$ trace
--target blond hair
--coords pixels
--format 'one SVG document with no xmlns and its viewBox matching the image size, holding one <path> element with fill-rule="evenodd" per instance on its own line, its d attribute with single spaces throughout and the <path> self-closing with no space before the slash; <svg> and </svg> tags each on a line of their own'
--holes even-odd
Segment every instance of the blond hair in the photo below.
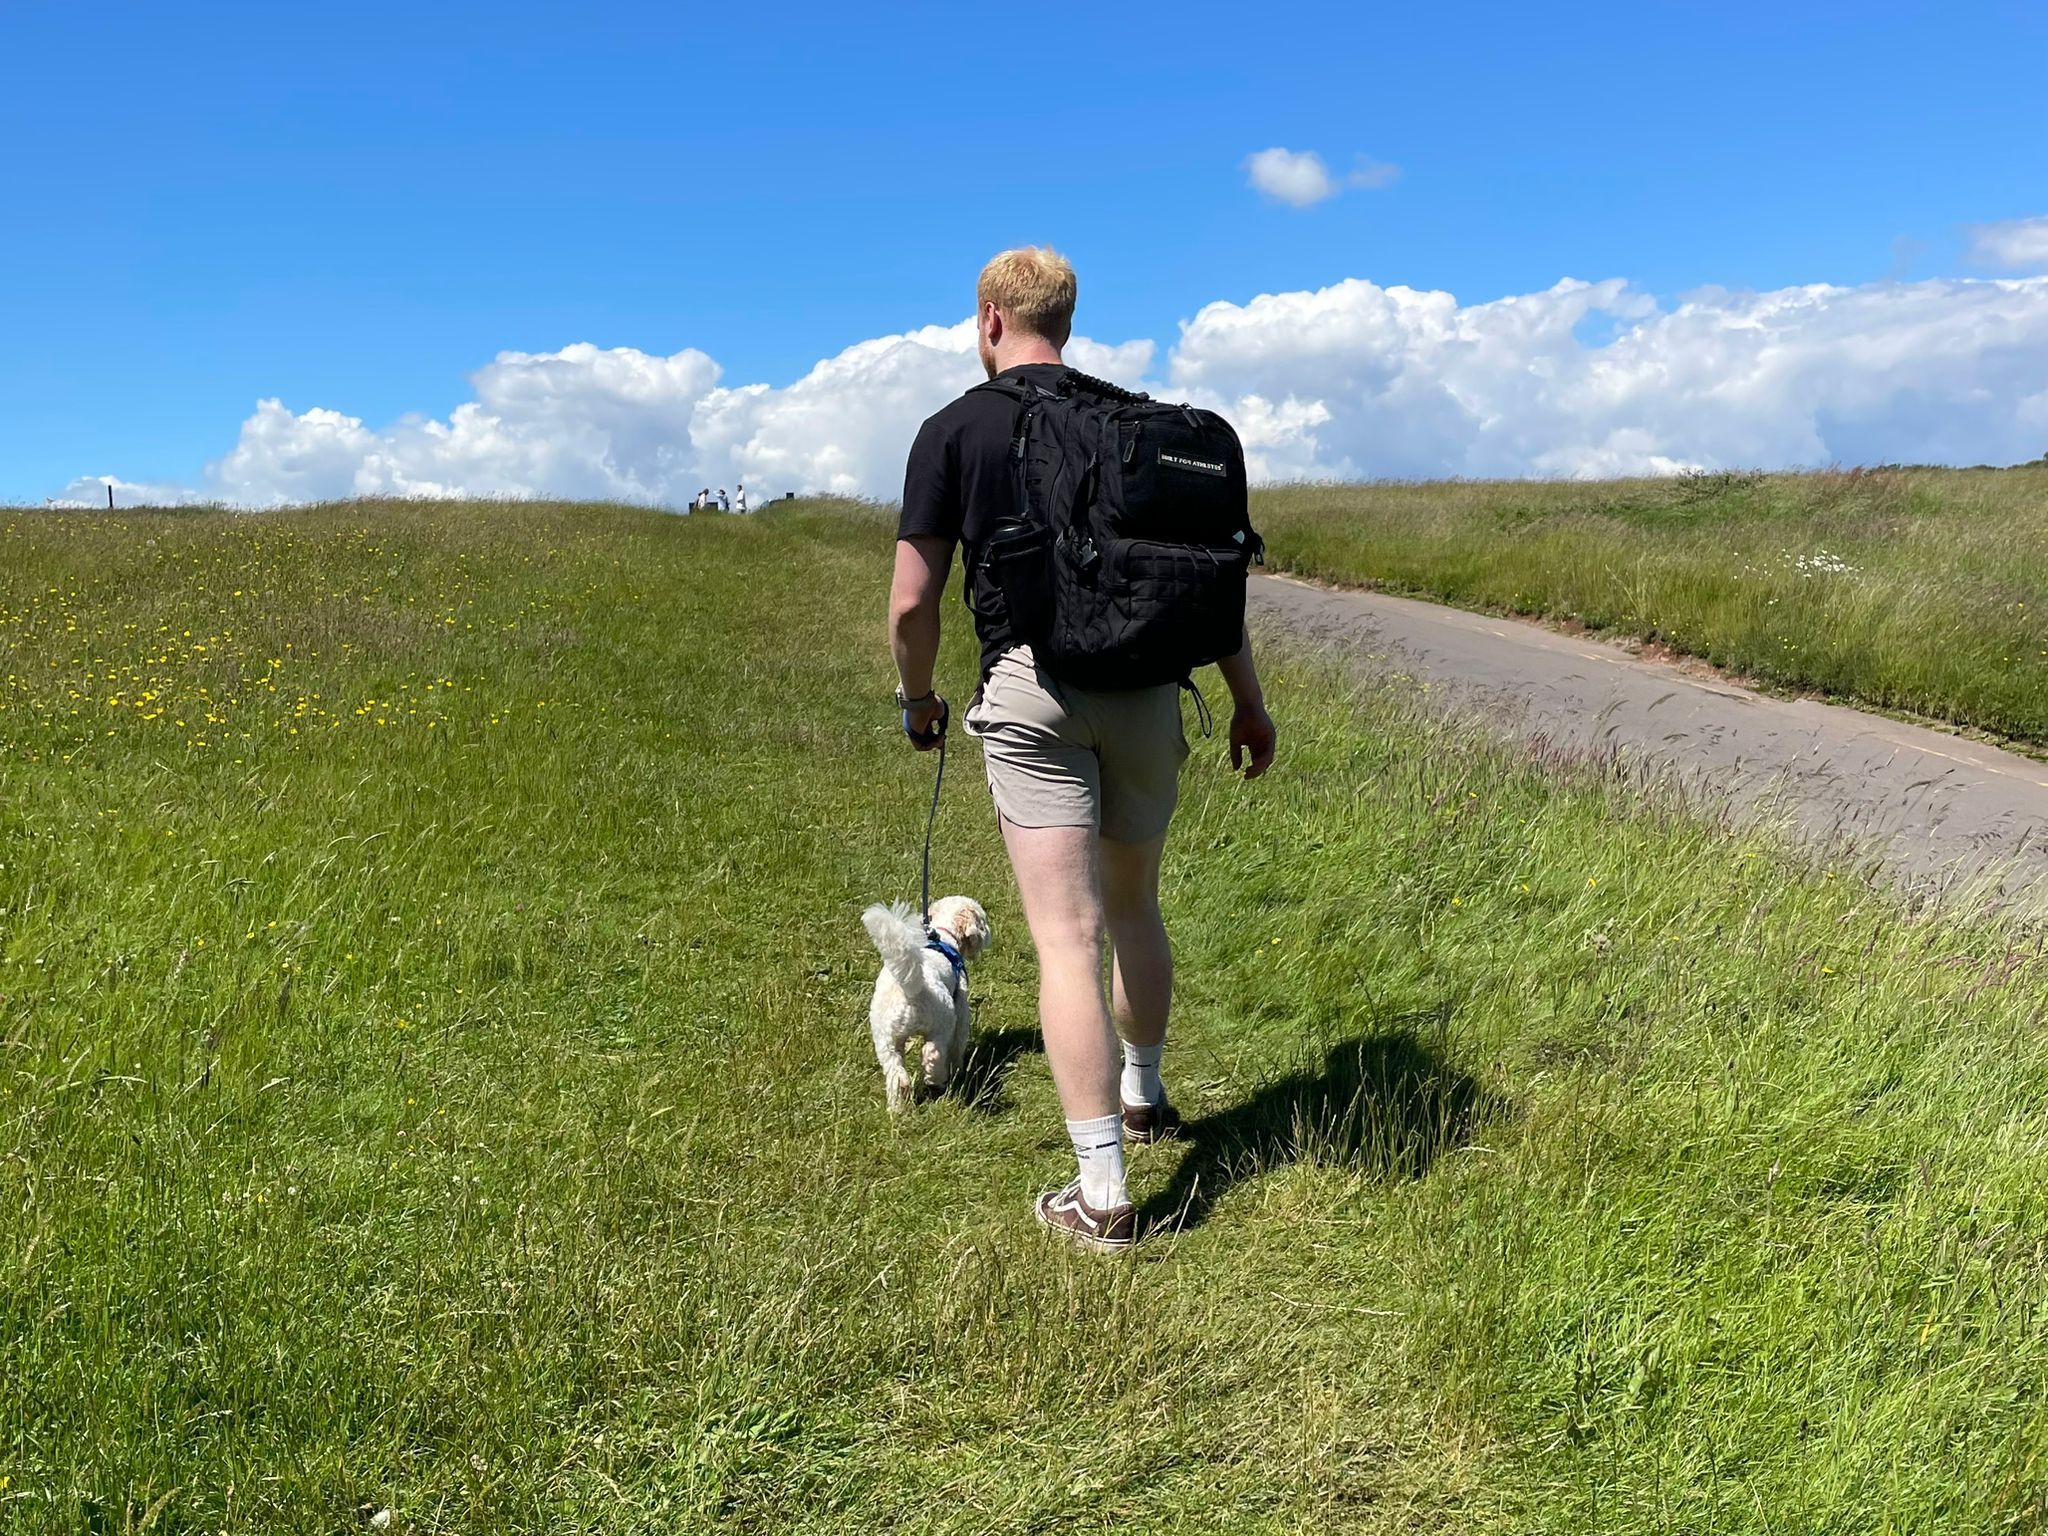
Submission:
<svg viewBox="0 0 2048 1536">
<path fill-rule="evenodd" d="M 1001 252 L 983 267 L 977 285 L 977 306 L 993 303 L 1011 327 L 1043 338 L 1055 346 L 1064 346 L 1069 339 L 1077 296 L 1077 278 L 1069 261 L 1049 247 L 1022 247 Z"/>
</svg>

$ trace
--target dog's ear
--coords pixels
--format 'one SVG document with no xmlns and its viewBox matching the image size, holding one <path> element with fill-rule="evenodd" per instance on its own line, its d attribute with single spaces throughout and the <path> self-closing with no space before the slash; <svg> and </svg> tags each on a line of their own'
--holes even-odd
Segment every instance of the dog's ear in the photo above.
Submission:
<svg viewBox="0 0 2048 1536">
<path fill-rule="evenodd" d="M 963 959 L 971 959 L 985 945 L 987 937 L 987 921 L 978 904 L 966 897 L 949 896 L 933 903 L 929 913 L 934 926 L 943 927 L 957 938 Z"/>
<path fill-rule="evenodd" d="M 984 910 L 978 903 L 967 898 L 960 902 L 963 946 L 971 946 L 969 954 L 978 954 L 987 947 L 992 935 L 991 925 Z"/>
</svg>

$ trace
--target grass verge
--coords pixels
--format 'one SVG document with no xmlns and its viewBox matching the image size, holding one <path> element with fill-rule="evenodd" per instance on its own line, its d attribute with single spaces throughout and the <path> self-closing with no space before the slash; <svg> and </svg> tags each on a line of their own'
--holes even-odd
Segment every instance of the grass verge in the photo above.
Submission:
<svg viewBox="0 0 2048 1536">
<path fill-rule="evenodd" d="M 1476 608 L 1583 623 L 1700 657 L 1777 689 L 1811 690 L 2048 747 L 2048 465 L 2006 470 L 1889 469 L 1798 475 L 1702 475 L 1659 480 L 1577 483 L 1493 482 L 1284 487 L 1256 494 L 1254 512 L 1276 567 L 1335 582 L 1368 585 Z"/>
</svg>

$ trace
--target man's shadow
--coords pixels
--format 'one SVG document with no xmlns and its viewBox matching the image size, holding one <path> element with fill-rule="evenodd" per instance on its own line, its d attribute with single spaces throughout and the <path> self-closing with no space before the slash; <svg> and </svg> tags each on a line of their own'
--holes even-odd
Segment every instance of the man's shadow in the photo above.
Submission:
<svg viewBox="0 0 2048 1536">
<path fill-rule="evenodd" d="M 945 1092 L 948 1097 L 957 1097 L 976 1113 L 995 1115 L 1007 1108 L 1006 1081 L 1020 1057 L 1031 1052 L 1043 1053 L 1043 1039 L 1037 1028 L 1008 1028 L 988 1034 L 977 1034 L 972 1038 L 965 1062 L 957 1069 Z"/>
<path fill-rule="evenodd" d="M 1145 1216 L 1155 1225 L 1184 1231 L 1199 1225 L 1228 1190 L 1240 1181 L 1292 1162 L 1351 1169 L 1387 1180 L 1419 1180 L 1443 1154 L 1469 1144 L 1480 1126 L 1506 1115 L 1509 1105 L 1447 1059 L 1444 1049 L 1449 1011 L 1441 1009 L 1392 1019 L 1371 1033 L 1329 1045 L 1318 1065 L 1306 1057 L 1302 1066 L 1270 1082 L 1239 1105 L 1184 1122 L 1178 1136 L 1187 1149 L 1166 1190 L 1146 1204 Z"/>
</svg>

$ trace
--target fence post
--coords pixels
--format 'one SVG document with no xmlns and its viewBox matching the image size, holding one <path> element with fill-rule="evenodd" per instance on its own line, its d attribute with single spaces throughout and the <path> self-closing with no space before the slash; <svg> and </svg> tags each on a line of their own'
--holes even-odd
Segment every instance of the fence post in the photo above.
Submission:
<svg viewBox="0 0 2048 1536">
<path fill-rule="evenodd" d="M 110 482 L 107 488 L 108 496 L 108 510 L 114 510 L 115 505 L 113 485 Z"/>
</svg>

